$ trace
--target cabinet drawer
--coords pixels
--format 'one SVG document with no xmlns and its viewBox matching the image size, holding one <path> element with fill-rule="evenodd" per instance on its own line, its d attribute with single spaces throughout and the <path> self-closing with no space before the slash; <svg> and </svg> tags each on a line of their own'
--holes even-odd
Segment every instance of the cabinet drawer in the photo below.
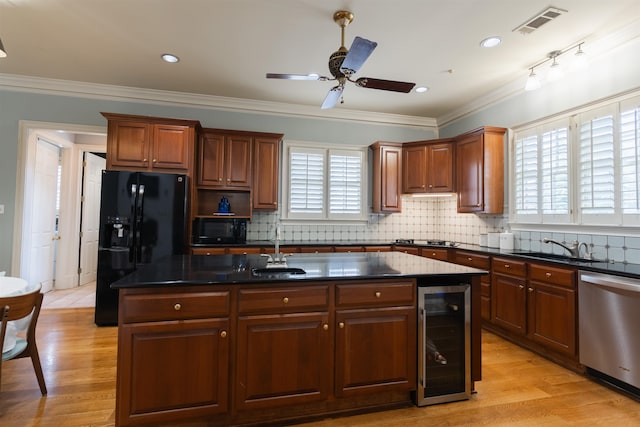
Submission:
<svg viewBox="0 0 640 427">
<path fill-rule="evenodd" d="M 464 265 L 471 267 L 488 270 L 490 269 L 490 257 L 487 255 L 482 255 L 470 252 L 462 251 L 456 251 L 455 256 L 454 263 Z"/>
<path fill-rule="evenodd" d="M 493 273 L 500 273 L 507 274 L 515 276 L 524 277 L 526 276 L 526 263 L 522 261 L 518 261 L 513 259 L 508 258 L 504 258 L 494 257 L 491 263 L 491 268 Z"/>
<path fill-rule="evenodd" d="M 421 249 L 421 256 L 429 258 L 438 260 L 447 261 L 448 259 L 448 250 L 446 249 L 423 248 L 422 248 Z"/>
<path fill-rule="evenodd" d="M 193 319 L 202 318 L 225 317 L 229 315 L 230 307 L 230 291 L 221 291 L 219 292 L 199 292 L 187 293 L 183 292 L 151 294 L 129 294 L 124 296 L 124 304 L 121 304 L 121 318 L 123 323 Z"/>
<path fill-rule="evenodd" d="M 291 312 L 317 310 L 327 310 L 329 299 L 329 291 L 328 286 L 310 286 L 306 287 L 289 287 L 262 289 L 241 289 L 239 292 L 239 314 L 271 313 L 278 312 Z"/>
<path fill-rule="evenodd" d="M 407 282 L 367 283 L 358 284 L 340 285 L 336 285 L 336 306 L 341 307 L 366 306 L 386 306 L 413 305 L 416 293 L 414 283 L 407 280 Z"/>
<path fill-rule="evenodd" d="M 573 270 L 559 268 L 541 264 L 529 264 L 529 277 L 531 280 L 573 288 L 575 288 L 576 272 Z"/>
</svg>

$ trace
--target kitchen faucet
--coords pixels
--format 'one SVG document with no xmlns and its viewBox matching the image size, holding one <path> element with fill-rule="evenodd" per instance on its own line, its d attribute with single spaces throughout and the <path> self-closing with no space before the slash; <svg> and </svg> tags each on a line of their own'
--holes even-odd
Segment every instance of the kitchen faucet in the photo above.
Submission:
<svg viewBox="0 0 640 427">
<path fill-rule="evenodd" d="M 278 223 L 275 228 L 274 251 L 274 255 L 266 254 L 262 254 L 261 256 L 267 257 L 267 268 L 272 267 L 278 266 L 279 267 L 286 266 L 286 258 L 287 254 L 280 253 L 280 226 Z"/>
<path fill-rule="evenodd" d="M 584 242 L 580 243 L 575 239 L 570 246 L 565 245 L 565 244 L 549 238 L 544 238 L 543 241 L 545 243 L 551 243 L 556 244 L 562 247 L 570 253 L 573 258 L 580 258 L 580 249 L 584 244 L 585 250 L 585 258 L 590 259 L 592 254 L 588 251 L 588 245 Z"/>
</svg>

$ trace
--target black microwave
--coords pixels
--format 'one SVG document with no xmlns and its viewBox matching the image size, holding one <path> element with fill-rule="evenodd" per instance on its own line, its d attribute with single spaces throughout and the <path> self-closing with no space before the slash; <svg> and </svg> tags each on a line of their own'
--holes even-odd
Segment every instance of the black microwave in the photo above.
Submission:
<svg viewBox="0 0 640 427">
<path fill-rule="evenodd" d="M 192 232 L 192 244 L 197 245 L 234 244 L 242 244 L 246 243 L 246 219 L 232 218 L 195 218 L 193 223 Z"/>
</svg>

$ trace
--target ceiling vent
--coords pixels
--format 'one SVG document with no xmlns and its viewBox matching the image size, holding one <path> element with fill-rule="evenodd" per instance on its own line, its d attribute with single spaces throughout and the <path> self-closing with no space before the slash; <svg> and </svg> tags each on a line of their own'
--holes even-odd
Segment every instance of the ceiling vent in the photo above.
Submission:
<svg viewBox="0 0 640 427">
<path fill-rule="evenodd" d="M 534 31 L 538 29 L 545 24 L 555 19 L 563 14 L 569 11 L 551 6 L 549 7 L 526 21 L 522 24 L 514 29 L 513 31 L 518 31 L 522 34 L 529 34 Z"/>
</svg>

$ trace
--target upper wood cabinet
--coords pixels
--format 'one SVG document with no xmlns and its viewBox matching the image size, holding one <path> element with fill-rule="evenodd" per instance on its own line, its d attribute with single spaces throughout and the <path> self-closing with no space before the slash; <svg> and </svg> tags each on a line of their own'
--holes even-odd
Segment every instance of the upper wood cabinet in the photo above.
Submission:
<svg viewBox="0 0 640 427">
<path fill-rule="evenodd" d="M 403 146 L 403 193 L 432 193 L 451 192 L 455 190 L 454 177 L 454 159 L 455 147 L 452 139 L 444 139 L 429 141 L 408 143 Z"/>
<path fill-rule="evenodd" d="M 279 167 L 279 151 L 282 135 L 278 135 L 273 137 L 256 137 L 254 141 L 253 172 L 253 208 L 257 210 L 278 210 L 278 189 Z"/>
<path fill-rule="evenodd" d="M 504 140 L 505 128 L 489 127 L 483 127 L 456 137 L 456 166 L 458 205 L 458 213 L 503 213 L 504 197 Z"/>
<path fill-rule="evenodd" d="M 197 182 L 198 186 L 204 186 L 237 189 L 249 189 L 251 184 L 251 166 L 253 139 L 250 135 L 226 134 L 219 130 L 211 129 L 203 129 L 200 138 L 198 155 L 199 163 Z"/>
<path fill-rule="evenodd" d="M 107 169 L 141 171 L 150 171 L 191 174 L 196 131 L 199 125 L 198 121 L 127 115 L 108 113 L 101 113 L 108 121 L 107 150 Z"/>
<path fill-rule="evenodd" d="M 373 154 L 373 187 L 372 208 L 374 213 L 386 213 L 401 212 L 401 188 L 402 166 L 402 144 L 389 142 L 376 142 L 370 146 Z"/>
</svg>

